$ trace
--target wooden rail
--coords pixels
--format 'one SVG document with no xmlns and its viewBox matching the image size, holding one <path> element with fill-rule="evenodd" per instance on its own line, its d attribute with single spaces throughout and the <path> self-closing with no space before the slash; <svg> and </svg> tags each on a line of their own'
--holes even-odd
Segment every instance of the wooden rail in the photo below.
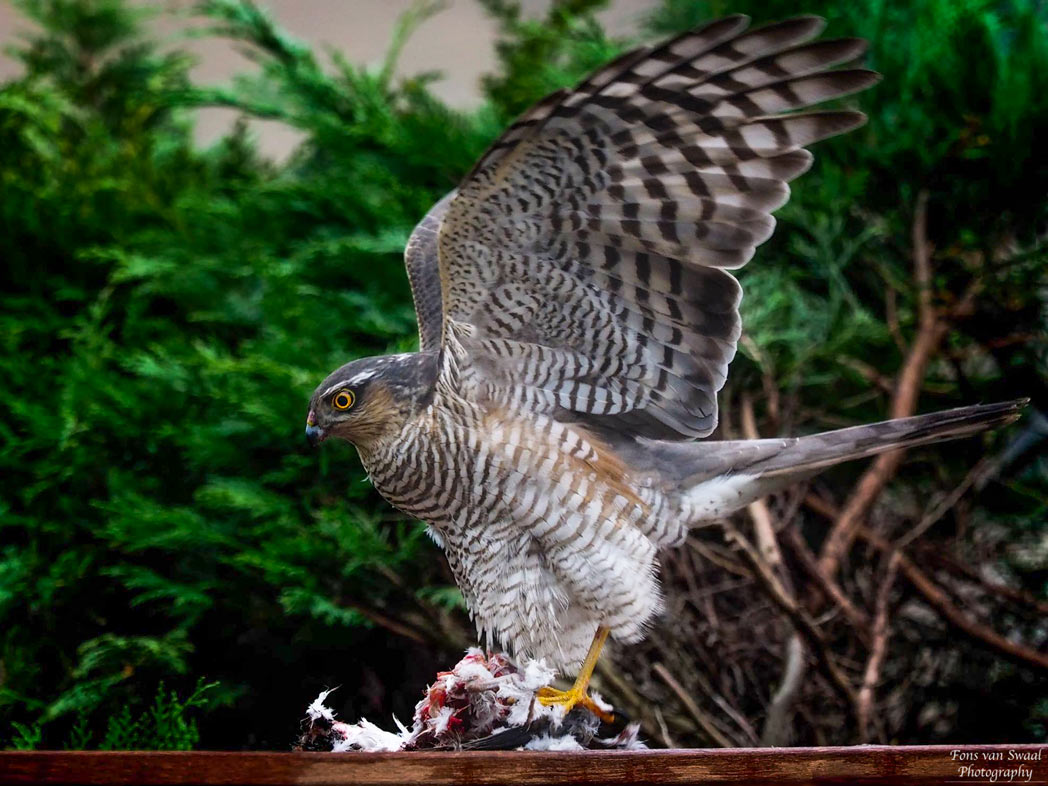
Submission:
<svg viewBox="0 0 1048 786">
<path fill-rule="evenodd" d="M 316 784 L 363 785 L 424 784 L 574 784 L 730 784 L 734 786 L 782 784 L 1048 784 L 1048 743 L 1040 745 L 928 746 L 877 746 L 809 748 L 624 751 L 569 753 L 501 752 L 346 754 L 314 753 L 157 752 L 0 752 L 0 784 Z"/>
</svg>

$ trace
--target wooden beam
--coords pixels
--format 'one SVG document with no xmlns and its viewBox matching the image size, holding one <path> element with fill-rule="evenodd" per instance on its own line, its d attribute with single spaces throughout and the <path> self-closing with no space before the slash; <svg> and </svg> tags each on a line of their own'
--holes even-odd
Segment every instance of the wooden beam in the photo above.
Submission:
<svg viewBox="0 0 1048 786">
<path fill-rule="evenodd" d="M 501 752 L 352 753 L 118 752 L 0 752 L 0 784 L 225 784 L 321 784 L 367 786 L 470 784 L 536 785 L 558 783 L 587 784 L 721 784 L 763 786 L 790 784 L 915 784 L 1009 782 L 1008 771 L 1023 766 L 1030 774 L 1012 775 L 1012 783 L 1048 784 L 1048 745 L 979 745 L 971 746 L 892 746 L 583 752 L 579 753 Z M 981 775 L 960 769 L 965 766 L 983 769 Z M 1032 761 L 1017 760 L 1015 756 L 1036 758 Z"/>
</svg>

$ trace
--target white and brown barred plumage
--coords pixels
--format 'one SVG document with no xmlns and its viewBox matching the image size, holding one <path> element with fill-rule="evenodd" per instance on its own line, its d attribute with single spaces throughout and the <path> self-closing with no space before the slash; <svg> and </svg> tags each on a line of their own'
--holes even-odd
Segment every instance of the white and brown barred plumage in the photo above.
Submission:
<svg viewBox="0 0 1048 786">
<path fill-rule="evenodd" d="M 699 443 L 717 423 L 717 399 L 740 334 L 740 286 L 728 270 L 742 266 L 774 231 L 772 213 L 789 198 L 788 182 L 806 170 L 813 159 L 803 146 L 862 124 L 858 111 L 795 111 L 869 87 L 878 79 L 871 71 L 833 66 L 857 60 L 865 46 L 857 39 L 810 42 L 824 23 L 808 16 L 753 30 L 737 15 L 620 58 L 571 90 L 560 90 L 535 106 L 502 135 L 459 186 L 430 211 L 413 233 L 405 256 L 419 320 L 420 353 L 354 361 L 329 375 L 313 395 L 307 430 L 314 441 L 333 434 L 354 441 L 376 488 L 395 507 L 426 522 L 444 550 L 480 632 L 514 651 L 569 665 L 579 661 L 599 624 L 623 641 L 637 640 L 660 607 L 656 551 L 682 541 L 689 529 L 739 508 L 765 493 L 835 463 L 892 449 L 969 434 L 1013 419 L 1019 404 L 978 406 L 794 439 Z"/>
</svg>

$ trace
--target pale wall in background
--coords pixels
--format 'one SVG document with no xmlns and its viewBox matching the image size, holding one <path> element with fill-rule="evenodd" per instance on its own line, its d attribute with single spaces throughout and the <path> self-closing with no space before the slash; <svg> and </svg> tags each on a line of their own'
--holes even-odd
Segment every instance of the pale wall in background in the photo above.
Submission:
<svg viewBox="0 0 1048 786">
<path fill-rule="evenodd" d="M 440 70 L 445 76 L 432 87 L 436 94 L 453 106 L 465 108 L 476 105 L 480 100 L 479 77 L 494 68 L 496 28 L 475 0 L 454 0 L 447 8 L 425 22 L 405 46 L 398 71 L 401 75 Z M 261 5 L 267 7 L 285 30 L 310 44 L 329 46 L 343 53 L 351 62 L 380 64 L 389 44 L 396 18 L 413 5 L 413 0 L 262 0 Z M 191 75 L 200 83 L 223 83 L 238 71 L 250 69 L 250 63 L 225 42 L 214 39 L 182 41 L 181 33 L 191 22 L 181 17 L 193 3 L 189 0 L 150 2 L 164 11 L 155 24 L 158 37 L 195 53 L 199 60 Z M 600 18 L 612 33 L 628 33 L 635 29 L 638 18 L 657 4 L 657 0 L 615 0 Z M 292 150 L 300 135 L 280 123 L 252 121 L 264 154 L 281 159 Z M 200 111 L 196 136 L 203 145 L 214 141 L 230 127 L 236 115 L 232 110 L 210 109 Z M 4 47 L 16 41 L 19 32 L 29 28 L 8 0 L 0 0 L 0 42 Z M 0 58 L 0 82 L 18 74 L 18 65 L 4 54 Z M 527 14 L 538 15 L 548 7 L 549 0 L 521 0 Z"/>
</svg>

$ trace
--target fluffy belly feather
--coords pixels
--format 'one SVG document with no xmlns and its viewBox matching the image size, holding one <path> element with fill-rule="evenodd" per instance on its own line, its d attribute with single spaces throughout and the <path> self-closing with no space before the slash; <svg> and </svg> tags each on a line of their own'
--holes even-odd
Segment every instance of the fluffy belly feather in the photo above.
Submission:
<svg viewBox="0 0 1048 786">
<path fill-rule="evenodd" d="M 660 608 L 653 539 L 645 532 L 665 516 L 665 500 L 653 487 L 637 487 L 613 455 L 582 431 L 547 418 L 513 419 L 505 414 L 456 409 L 446 404 L 433 408 L 383 450 L 363 457 L 374 485 L 397 508 L 428 523 L 446 553 L 469 610 L 489 646 L 496 642 L 516 653 L 569 665 L 581 660 L 599 623 L 608 626 L 617 638 L 628 641 L 640 638 L 648 621 Z"/>
</svg>

